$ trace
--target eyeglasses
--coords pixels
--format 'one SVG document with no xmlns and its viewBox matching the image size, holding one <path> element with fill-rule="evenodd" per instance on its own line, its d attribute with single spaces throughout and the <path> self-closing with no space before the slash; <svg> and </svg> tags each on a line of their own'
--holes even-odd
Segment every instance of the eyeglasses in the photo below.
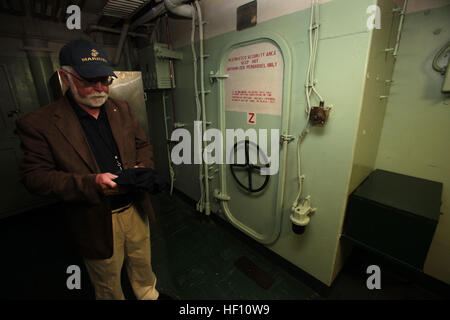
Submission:
<svg viewBox="0 0 450 320">
<path fill-rule="evenodd" d="M 99 81 L 103 86 L 107 86 L 111 85 L 114 79 L 112 76 L 101 77 L 95 78 L 88 78 L 90 79 L 81 78 L 77 76 L 66 70 L 63 71 L 71 75 L 77 79 L 82 82 L 85 87 L 96 86 L 96 85 Z"/>
</svg>

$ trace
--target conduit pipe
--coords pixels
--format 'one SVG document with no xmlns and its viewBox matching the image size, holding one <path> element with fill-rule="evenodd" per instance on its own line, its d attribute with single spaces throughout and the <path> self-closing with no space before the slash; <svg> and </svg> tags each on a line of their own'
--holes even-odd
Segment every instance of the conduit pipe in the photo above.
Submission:
<svg viewBox="0 0 450 320">
<path fill-rule="evenodd" d="M 404 18 L 406 14 L 406 10 L 408 2 L 408 0 L 405 0 L 403 8 L 400 14 L 400 20 L 397 35 L 396 43 L 395 48 L 393 54 L 394 57 L 396 58 L 398 54 L 398 52 L 401 36 L 404 22 Z"/>
<path fill-rule="evenodd" d="M 319 19 L 319 0 L 311 0 L 311 11 L 309 31 L 309 42 L 310 54 L 307 72 L 307 77 L 305 86 L 306 92 L 307 105 L 306 109 L 307 117 L 305 125 L 298 138 L 297 145 L 297 164 L 298 186 L 298 193 L 291 207 L 291 211 L 292 213 L 290 217 L 293 227 L 294 232 L 298 234 L 302 234 L 306 226 L 310 221 L 309 214 L 317 210 L 310 207 L 310 196 L 308 196 L 302 200 L 303 182 L 305 177 L 301 172 L 301 144 L 305 137 L 309 132 L 308 128 L 310 124 L 311 100 L 311 94 L 314 93 L 322 104 L 323 103 L 323 99 L 316 89 L 315 86 L 315 72 L 319 35 L 319 28 L 320 24 Z"/>
<path fill-rule="evenodd" d="M 170 150 L 169 143 L 169 139 L 167 122 L 168 116 L 167 118 L 166 105 L 166 98 L 165 93 L 164 91 L 162 97 L 163 107 L 163 111 L 165 128 L 166 144 L 167 151 L 168 157 L 168 161 L 170 177 L 171 182 L 170 187 L 170 195 L 172 195 L 173 191 L 174 182 L 175 178 L 174 179 L 175 175 L 172 165 Z"/>
<path fill-rule="evenodd" d="M 119 64 L 120 58 L 125 40 L 126 40 L 127 33 L 130 25 L 128 22 L 125 22 L 122 28 L 122 29 L 119 41 L 118 46 L 116 50 L 115 56 L 112 63 L 115 67 L 116 66 Z"/>
<path fill-rule="evenodd" d="M 172 99 L 172 106 L 173 120 L 174 126 L 176 129 L 176 109 L 175 105 L 174 88 L 174 74 L 173 63 L 172 59 L 169 59 L 170 82 Z M 171 40 L 168 23 L 168 16 L 166 16 L 166 32 L 167 40 L 168 50 L 171 50 Z"/>
<path fill-rule="evenodd" d="M 202 132 L 206 132 L 206 126 L 207 122 L 206 115 L 205 97 L 204 76 L 204 61 L 203 38 L 203 24 L 201 10 L 198 0 L 196 0 L 195 4 L 198 16 L 199 33 L 200 53 L 200 61 L 201 101 L 202 127 Z M 193 6 L 184 3 L 189 0 L 164 0 L 164 4 L 167 10 L 172 13 L 179 16 L 195 19 L 195 10 Z M 203 176 L 200 168 L 199 178 L 200 180 L 200 186 L 203 190 L 202 177 L 204 182 L 204 193 L 201 189 L 201 197 L 197 207 L 199 210 L 203 209 L 203 200 L 204 202 L 205 215 L 210 215 L 211 209 L 210 210 L 209 191 L 209 180 L 208 171 L 209 169 L 207 163 L 203 160 L 203 170 L 204 174 Z M 198 107 L 198 96 L 197 81 L 195 81 L 196 104 Z M 203 155 L 203 151 L 206 147 L 206 143 L 202 138 L 202 146 L 201 155 Z M 193 45 L 193 35 L 191 35 L 191 45 Z M 195 50 L 192 46 L 193 54 L 195 56 Z M 196 60 L 193 67 L 196 69 Z M 193 28 L 195 25 L 195 20 L 193 20 Z M 196 80 L 196 72 L 195 70 L 194 75 Z M 199 115 L 198 111 L 196 115 Z"/>
<path fill-rule="evenodd" d="M 196 107 L 196 120 L 201 122 L 201 105 L 199 100 L 198 83 L 197 75 L 198 71 L 197 62 L 197 56 L 195 48 L 195 32 L 196 28 L 195 21 L 195 13 L 192 17 L 191 36 L 191 46 L 193 63 L 194 75 L 194 96 Z M 197 211 L 203 212 L 204 206 L 204 195 L 203 174 L 203 170 L 201 164 L 199 167 L 199 176 L 200 194 L 200 198 L 196 206 Z M 198 150 L 196 148 L 195 152 L 198 152 L 199 159 L 203 158 L 202 157 L 202 150 Z M 196 126 L 193 130 L 197 130 Z M 194 7 L 191 8 L 195 11 Z"/>
<path fill-rule="evenodd" d="M 95 25 L 89 25 L 87 31 L 87 32 L 98 31 L 102 31 L 109 32 L 117 34 L 121 34 L 122 31 L 120 30 L 115 29 L 101 26 Z M 149 36 L 147 34 L 131 32 L 128 32 L 127 35 L 134 37 L 136 37 L 149 38 Z"/>
<path fill-rule="evenodd" d="M 207 120 L 206 115 L 205 96 L 204 79 L 204 59 L 203 36 L 203 23 L 201 9 L 198 0 L 196 0 L 195 3 L 197 9 L 198 19 L 199 33 L 200 53 L 200 68 L 201 94 L 202 116 L 202 129 L 203 133 L 206 132 L 206 124 Z M 209 184 L 209 178 L 208 171 L 209 169 L 207 164 L 204 160 L 204 173 L 205 195 L 205 214 L 210 216 Z M 203 150 L 205 150 L 206 146 L 206 142 L 202 138 Z"/>
<path fill-rule="evenodd" d="M 189 0 L 164 0 L 164 4 L 167 10 L 172 13 L 178 16 L 181 16 L 187 18 L 191 18 L 194 14 L 194 8 L 191 6 L 187 4 L 182 4 L 184 3 L 188 1 Z"/>
</svg>

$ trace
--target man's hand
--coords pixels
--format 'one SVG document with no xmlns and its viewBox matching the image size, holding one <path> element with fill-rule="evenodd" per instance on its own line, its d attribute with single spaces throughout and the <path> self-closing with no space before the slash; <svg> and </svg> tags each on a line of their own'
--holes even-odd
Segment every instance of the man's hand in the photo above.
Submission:
<svg viewBox="0 0 450 320">
<path fill-rule="evenodd" d="M 108 193 L 108 191 L 113 191 L 110 189 L 117 189 L 117 183 L 116 183 L 112 180 L 116 178 L 119 176 L 109 173 L 103 173 L 101 174 L 97 174 L 95 180 L 96 183 L 100 186 L 104 193 Z"/>
</svg>

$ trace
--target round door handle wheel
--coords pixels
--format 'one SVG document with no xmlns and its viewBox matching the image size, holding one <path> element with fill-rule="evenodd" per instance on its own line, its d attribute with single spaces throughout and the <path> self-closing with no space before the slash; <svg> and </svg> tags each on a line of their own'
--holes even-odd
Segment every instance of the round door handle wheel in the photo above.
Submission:
<svg viewBox="0 0 450 320">
<path fill-rule="evenodd" d="M 267 164 L 263 165 L 259 165 L 251 164 L 249 160 L 249 152 L 250 140 L 242 140 L 235 143 L 232 152 L 237 151 L 238 145 L 244 143 L 245 151 L 245 164 L 230 164 L 231 173 L 233 177 L 239 185 L 244 189 L 252 193 L 258 192 L 264 189 L 268 184 L 271 175 L 266 175 L 263 183 L 259 186 L 254 186 L 252 175 L 255 174 L 261 175 L 261 169 L 266 167 L 270 167 L 267 157 L 262 153 L 263 157 Z M 235 170 L 243 170 L 247 171 L 248 180 L 247 181 L 247 185 L 240 181 L 235 172 Z M 251 144 L 255 146 L 258 153 L 260 152 L 260 147 L 255 143 Z"/>
</svg>

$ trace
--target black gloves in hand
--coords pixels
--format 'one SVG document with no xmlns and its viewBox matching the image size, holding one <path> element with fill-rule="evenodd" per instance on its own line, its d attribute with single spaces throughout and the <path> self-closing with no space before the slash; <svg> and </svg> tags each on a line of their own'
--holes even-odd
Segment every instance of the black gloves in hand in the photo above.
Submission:
<svg viewBox="0 0 450 320">
<path fill-rule="evenodd" d="M 153 194 L 159 193 L 168 190 L 169 188 L 167 181 L 160 175 L 154 170 L 150 168 L 135 168 L 131 169 L 126 169 L 122 171 L 115 173 L 118 177 L 112 180 L 120 186 L 128 187 L 132 191 L 136 191 L 143 190 Z"/>
</svg>

